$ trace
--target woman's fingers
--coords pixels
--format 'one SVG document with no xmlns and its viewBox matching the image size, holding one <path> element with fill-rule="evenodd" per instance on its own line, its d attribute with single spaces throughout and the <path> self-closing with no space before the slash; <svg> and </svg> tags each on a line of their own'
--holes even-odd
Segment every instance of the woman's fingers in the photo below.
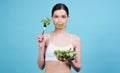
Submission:
<svg viewBox="0 0 120 73">
<path fill-rule="evenodd" d="M 43 42 L 44 38 L 44 37 L 45 36 L 41 35 L 39 36 L 38 37 L 38 42 L 41 42 L 39 43 Z"/>
<path fill-rule="evenodd" d="M 63 62 L 72 62 L 70 61 L 75 60 L 75 58 L 71 58 L 65 59 L 67 58 L 62 58 L 58 57 L 58 61 L 59 60 Z"/>
</svg>

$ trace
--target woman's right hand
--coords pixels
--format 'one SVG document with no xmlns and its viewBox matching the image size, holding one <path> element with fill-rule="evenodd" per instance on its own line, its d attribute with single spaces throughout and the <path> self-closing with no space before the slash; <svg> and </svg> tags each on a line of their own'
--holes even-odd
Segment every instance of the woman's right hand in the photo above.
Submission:
<svg viewBox="0 0 120 73">
<path fill-rule="evenodd" d="M 45 39 L 44 35 L 39 35 L 38 38 L 37 42 L 38 40 L 38 46 L 42 49 L 46 48 L 45 47 Z"/>
</svg>

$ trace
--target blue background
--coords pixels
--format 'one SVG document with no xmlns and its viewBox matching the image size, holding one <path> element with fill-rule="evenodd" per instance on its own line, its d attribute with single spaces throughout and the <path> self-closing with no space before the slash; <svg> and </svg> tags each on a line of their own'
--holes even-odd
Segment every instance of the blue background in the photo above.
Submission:
<svg viewBox="0 0 120 73">
<path fill-rule="evenodd" d="M 82 41 L 82 68 L 80 72 L 81 73 L 120 73 L 120 56 L 119 58 L 120 52 L 120 0 L 0 0 L 0 73 L 42 73 L 45 71 L 39 69 L 37 63 L 38 55 L 38 51 L 37 38 L 38 34 L 41 34 L 42 30 L 42 25 L 41 20 L 42 18 L 51 17 L 51 10 L 54 5 L 59 2 L 65 3 L 68 7 L 70 12 L 70 18 L 67 25 L 67 31 L 71 33 L 76 34 L 80 36 Z M 50 23 L 52 24 L 48 26 L 46 32 L 50 32 L 50 31 L 54 30 L 53 22 Z M 73 73 L 76 73 L 73 69 L 72 70 Z"/>
</svg>

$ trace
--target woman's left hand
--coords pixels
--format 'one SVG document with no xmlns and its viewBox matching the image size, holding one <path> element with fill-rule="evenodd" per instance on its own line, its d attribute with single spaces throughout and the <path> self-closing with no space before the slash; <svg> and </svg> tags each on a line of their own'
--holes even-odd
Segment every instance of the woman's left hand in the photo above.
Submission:
<svg viewBox="0 0 120 73">
<path fill-rule="evenodd" d="M 70 59 L 60 58 L 57 59 L 64 62 L 70 62 L 74 60 L 74 58 Z"/>
</svg>

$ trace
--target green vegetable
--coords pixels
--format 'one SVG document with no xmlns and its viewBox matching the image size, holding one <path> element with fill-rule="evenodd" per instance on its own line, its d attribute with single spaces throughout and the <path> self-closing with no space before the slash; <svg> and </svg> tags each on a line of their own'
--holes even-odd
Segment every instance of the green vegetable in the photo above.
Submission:
<svg viewBox="0 0 120 73">
<path fill-rule="evenodd" d="M 42 26 L 47 27 L 50 23 L 50 19 L 48 18 L 44 19 L 42 19 L 41 22 L 43 22 L 44 25 Z"/>
<path fill-rule="evenodd" d="M 77 53 L 73 51 L 69 51 L 72 49 L 70 47 L 70 49 L 66 51 L 60 50 L 55 50 L 54 53 L 55 54 L 57 58 L 61 58 L 62 60 L 67 59 L 74 59 L 74 57 L 75 57 Z"/>
</svg>

